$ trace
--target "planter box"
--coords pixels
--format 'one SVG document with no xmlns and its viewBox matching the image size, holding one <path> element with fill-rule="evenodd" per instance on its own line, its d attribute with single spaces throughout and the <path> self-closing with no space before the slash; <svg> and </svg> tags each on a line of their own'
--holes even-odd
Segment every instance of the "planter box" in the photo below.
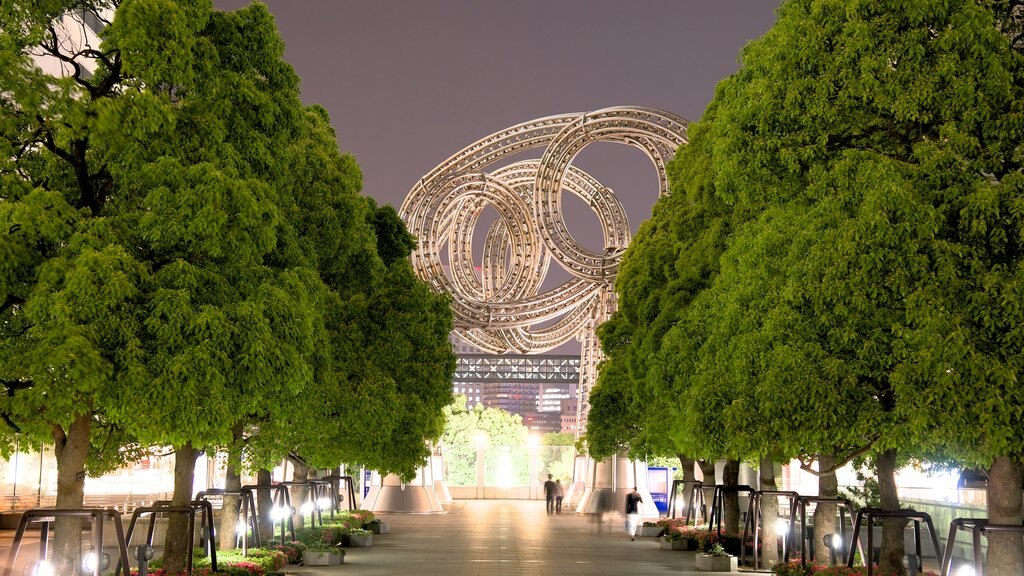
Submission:
<svg viewBox="0 0 1024 576">
<path fill-rule="evenodd" d="M 661 539 L 661 548 L 670 550 L 691 551 L 696 550 L 697 544 L 695 540 L 684 538 L 669 539 L 662 537 Z"/>
<path fill-rule="evenodd" d="M 354 547 L 368 547 L 372 546 L 373 542 L 373 534 L 369 535 L 349 535 L 349 546 Z"/>
<path fill-rule="evenodd" d="M 314 551 L 307 550 L 303 552 L 303 565 L 308 566 L 329 566 L 344 564 L 344 553 L 341 551 L 336 552 Z"/>
<path fill-rule="evenodd" d="M 660 526 L 642 526 L 637 529 L 636 537 L 657 537 L 661 535 L 664 530 L 664 528 Z"/>
<path fill-rule="evenodd" d="M 738 568 L 737 557 L 733 556 L 727 556 L 717 557 L 706 553 L 696 554 L 695 561 L 696 569 L 703 571 L 728 572 L 736 572 Z"/>
<path fill-rule="evenodd" d="M 375 520 L 375 521 L 368 523 L 364 524 L 363 528 L 371 531 L 375 534 L 385 534 L 389 532 L 389 527 L 387 522 Z"/>
</svg>

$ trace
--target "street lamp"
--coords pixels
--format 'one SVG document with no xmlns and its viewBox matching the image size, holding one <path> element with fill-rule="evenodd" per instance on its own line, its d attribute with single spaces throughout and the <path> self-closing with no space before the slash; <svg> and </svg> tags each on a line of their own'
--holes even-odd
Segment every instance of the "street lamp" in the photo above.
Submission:
<svg viewBox="0 0 1024 576">
<path fill-rule="evenodd" d="M 834 565 L 837 563 L 837 555 L 841 557 L 841 553 L 843 542 L 841 536 L 836 534 L 828 534 L 823 537 L 823 543 L 829 551 L 831 564 Z"/>
</svg>

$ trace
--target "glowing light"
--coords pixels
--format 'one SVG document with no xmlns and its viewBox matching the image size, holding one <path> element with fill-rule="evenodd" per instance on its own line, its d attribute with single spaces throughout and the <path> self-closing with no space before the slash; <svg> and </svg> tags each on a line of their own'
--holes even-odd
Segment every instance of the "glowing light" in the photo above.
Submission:
<svg viewBox="0 0 1024 576">
<path fill-rule="evenodd" d="M 312 501 L 307 501 L 301 505 L 300 510 L 303 514 L 309 514 L 313 512 L 315 505 Z"/>
<path fill-rule="evenodd" d="M 960 567 L 956 572 L 956 576 L 975 576 L 975 570 L 973 566 L 966 564 Z"/>
<path fill-rule="evenodd" d="M 496 469 L 497 481 L 498 485 L 507 487 L 512 485 L 514 470 L 512 458 L 509 454 L 503 454 L 499 457 Z"/>
<path fill-rule="evenodd" d="M 775 523 L 775 529 L 777 534 L 784 534 L 788 531 L 789 527 L 788 521 L 782 518 L 778 518 Z"/>
<path fill-rule="evenodd" d="M 824 537 L 824 543 L 826 547 L 834 549 L 839 549 L 842 547 L 843 541 L 841 536 L 836 534 L 829 534 Z"/>
<path fill-rule="evenodd" d="M 105 553 L 101 556 L 99 558 L 95 552 L 89 552 L 83 556 L 83 570 L 87 573 L 94 573 L 97 568 L 97 562 L 100 562 L 99 570 L 106 570 L 109 566 L 109 555 Z"/>
<path fill-rule="evenodd" d="M 288 508 L 281 506 L 277 506 L 272 509 L 271 513 L 271 517 L 274 522 L 281 521 L 287 518 L 288 514 Z"/>
<path fill-rule="evenodd" d="M 26 576 L 54 576 L 55 572 L 53 567 L 48 561 L 41 561 L 29 566 L 25 571 Z"/>
<path fill-rule="evenodd" d="M 317 506 L 322 510 L 330 508 L 331 504 L 331 499 L 324 497 L 316 501 Z"/>
</svg>

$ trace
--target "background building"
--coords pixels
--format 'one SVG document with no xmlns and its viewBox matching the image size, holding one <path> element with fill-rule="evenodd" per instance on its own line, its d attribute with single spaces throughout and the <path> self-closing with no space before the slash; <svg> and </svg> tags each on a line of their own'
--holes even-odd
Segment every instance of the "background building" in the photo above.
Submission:
<svg viewBox="0 0 1024 576">
<path fill-rule="evenodd" d="M 567 431 L 562 428 L 562 414 L 568 404 L 575 410 L 579 377 L 580 357 L 576 355 L 498 355 L 469 352 L 470 346 L 456 346 L 457 365 L 453 380 L 453 393 L 467 396 L 467 406 L 471 408 L 479 404 L 487 408 L 497 408 L 524 416 L 524 423 L 532 430 L 547 432 Z"/>
</svg>

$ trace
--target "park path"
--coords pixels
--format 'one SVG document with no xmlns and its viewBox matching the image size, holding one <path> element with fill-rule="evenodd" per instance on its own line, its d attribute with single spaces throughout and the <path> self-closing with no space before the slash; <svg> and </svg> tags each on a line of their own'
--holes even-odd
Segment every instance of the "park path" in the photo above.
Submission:
<svg viewBox="0 0 1024 576">
<path fill-rule="evenodd" d="M 345 574 L 363 576 L 620 576 L 626 574 L 693 576 L 703 573 L 694 570 L 694 553 L 662 550 L 655 538 L 639 538 L 632 542 L 625 533 L 622 515 L 608 515 L 599 535 L 593 517 L 569 512 L 552 516 L 546 515 L 544 501 L 510 500 L 461 500 L 447 506 L 445 514 L 378 514 L 390 527 L 390 533 L 375 536 L 373 546 L 368 548 L 348 548 L 344 565 L 329 567 L 289 566 L 285 572 L 291 576 L 325 576 Z M 14 531 L 0 531 L 0 565 L 5 567 Z M 36 551 L 31 543 L 19 558 L 13 574 L 21 576 L 26 562 Z"/>
</svg>

